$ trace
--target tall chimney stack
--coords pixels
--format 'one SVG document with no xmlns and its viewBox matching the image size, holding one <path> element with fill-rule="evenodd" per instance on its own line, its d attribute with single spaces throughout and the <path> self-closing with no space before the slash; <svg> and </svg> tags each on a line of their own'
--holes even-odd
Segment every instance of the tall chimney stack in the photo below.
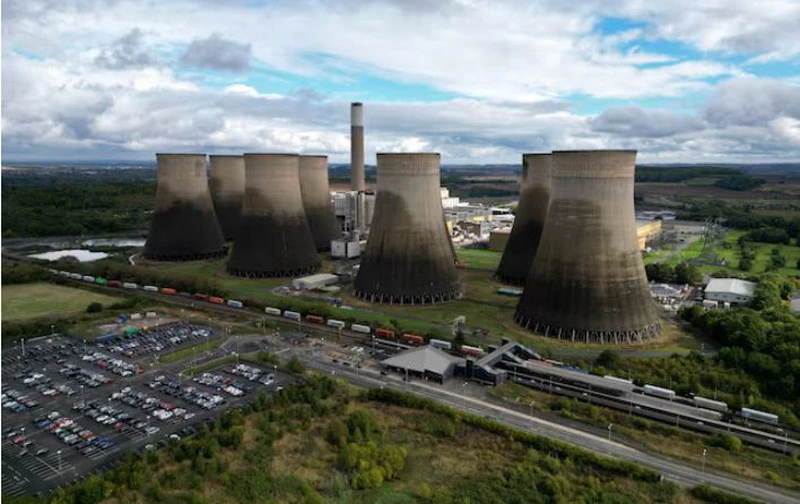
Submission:
<svg viewBox="0 0 800 504">
<path fill-rule="evenodd" d="M 351 161 L 350 165 L 351 175 L 351 189 L 354 191 L 365 191 L 364 155 L 364 132 L 363 109 L 363 104 L 359 102 L 353 102 L 351 105 Z"/>
</svg>

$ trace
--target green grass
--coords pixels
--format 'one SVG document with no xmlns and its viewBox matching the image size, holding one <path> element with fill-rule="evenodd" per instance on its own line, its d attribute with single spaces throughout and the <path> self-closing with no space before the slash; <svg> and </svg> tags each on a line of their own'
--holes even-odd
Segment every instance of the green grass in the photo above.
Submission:
<svg viewBox="0 0 800 504">
<path fill-rule="evenodd" d="M 494 272 L 498 265 L 502 256 L 501 252 L 491 250 L 469 249 L 457 249 L 458 260 L 469 269 L 474 269 L 485 270 Z"/>
<path fill-rule="evenodd" d="M 96 302 L 106 306 L 119 302 L 119 298 L 104 295 L 85 290 L 46 283 L 34 283 L 2 286 L 2 315 L 3 321 L 14 321 L 27 320 L 45 316 L 69 315 L 84 312 L 89 304 Z"/>
<path fill-rule="evenodd" d="M 684 185 L 693 186 L 710 186 L 715 184 L 720 178 L 704 177 L 697 177 L 695 178 L 689 179 L 683 182 Z"/>
<path fill-rule="evenodd" d="M 746 273 L 753 274 L 760 274 L 765 273 L 770 262 L 772 248 L 778 248 L 782 256 L 786 258 L 786 267 L 780 268 L 772 272 L 784 276 L 800 276 L 800 271 L 796 267 L 797 262 L 800 258 L 800 247 L 793 245 L 755 243 L 756 256 L 753 262 L 753 269 Z M 731 246 L 727 248 L 721 245 L 714 247 L 712 251 L 726 262 L 726 266 L 705 266 L 700 269 L 706 272 L 713 272 L 722 270 L 740 274 L 743 273 L 738 267 L 741 257 L 740 249 L 736 241 L 746 232 L 736 230 L 728 233 L 723 241 Z"/>
<path fill-rule="evenodd" d="M 162 354 L 158 360 L 162 363 L 169 363 L 182 360 L 191 356 L 198 352 L 202 352 L 219 347 L 225 340 L 220 339 L 213 339 L 206 342 L 202 342 L 174 351 Z"/>
</svg>

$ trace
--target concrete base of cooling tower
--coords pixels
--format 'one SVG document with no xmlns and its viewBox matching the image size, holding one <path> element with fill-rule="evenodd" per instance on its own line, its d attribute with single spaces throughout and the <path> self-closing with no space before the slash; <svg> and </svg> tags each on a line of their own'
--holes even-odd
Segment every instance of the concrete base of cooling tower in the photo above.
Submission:
<svg viewBox="0 0 800 504">
<path fill-rule="evenodd" d="M 564 327 L 539 322 L 520 314 L 515 314 L 514 320 L 519 326 L 547 337 L 581 343 L 606 344 L 626 344 L 642 342 L 658 338 L 661 333 L 661 326 L 658 321 L 642 328 L 627 330 L 607 331 Z"/>
<path fill-rule="evenodd" d="M 353 293 L 355 297 L 371 303 L 410 305 L 419 305 L 443 303 L 455 300 L 460 298 L 462 294 L 461 291 L 413 295 L 394 295 L 382 293 L 378 293 L 355 290 Z"/>
</svg>

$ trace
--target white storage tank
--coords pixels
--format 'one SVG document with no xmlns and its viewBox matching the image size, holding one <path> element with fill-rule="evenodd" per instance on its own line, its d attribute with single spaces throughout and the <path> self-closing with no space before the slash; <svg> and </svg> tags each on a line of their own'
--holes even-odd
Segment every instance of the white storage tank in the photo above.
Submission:
<svg viewBox="0 0 800 504">
<path fill-rule="evenodd" d="M 342 329 L 345 327 L 345 323 L 342 321 L 334 319 L 328 319 L 326 323 L 328 326 L 333 327 L 338 329 Z"/>
<path fill-rule="evenodd" d="M 722 412 L 726 412 L 728 409 L 728 405 L 724 402 L 705 398 L 698 396 L 694 396 L 694 403 L 696 407 L 701 408 Z"/>
<path fill-rule="evenodd" d="M 643 390 L 644 394 L 669 400 L 673 400 L 676 396 L 675 391 L 670 389 L 649 385 L 645 385 Z"/>
<path fill-rule="evenodd" d="M 359 324 L 353 324 L 352 323 L 351 328 L 352 331 L 366 334 L 370 334 L 372 329 L 368 326 L 363 325 Z"/>
<path fill-rule="evenodd" d="M 452 348 L 452 343 L 448 341 L 437 339 L 430 339 L 429 344 L 434 347 L 447 350 L 451 350 Z"/>
<path fill-rule="evenodd" d="M 292 320 L 299 321 L 301 320 L 301 316 L 300 313 L 292 311 L 287 310 L 283 312 L 283 317 L 287 318 Z"/>
<path fill-rule="evenodd" d="M 762 411 L 748 408 L 742 408 L 740 415 L 743 418 L 750 420 L 776 425 L 779 423 L 779 418 L 777 415 Z"/>
<path fill-rule="evenodd" d="M 227 305 L 231 307 L 237 308 L 241 308 L 243 307 L 243 303 L 240 301 L 232 299 L 227 301 Z"/>
<path fill-rule="evenodd" d="M 158 287 L 150 285 L 145 285 L 143 288 L 143 290 L 150 292 L 158 292 Z"/>
<path fill-rule="evenodd" d="M 265 307 L 265 313 L 271 315 L 276 316 L 280 316 L 281 314 L 281 310 L 277 308 L 269 307 Z"/>
</svg>

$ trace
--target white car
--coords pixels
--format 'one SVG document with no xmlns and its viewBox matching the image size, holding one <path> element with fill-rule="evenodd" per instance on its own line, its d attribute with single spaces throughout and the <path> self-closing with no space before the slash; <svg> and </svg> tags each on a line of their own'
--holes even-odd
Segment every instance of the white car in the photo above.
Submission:
<svg viewBox="0 0 800 504">
<path fill-rule="evenodd" d="M 185 414 L 183 418 L 185 419 L 183 420 L 188 420 L 194 417 L 195 415 L 195 413 L 190 413 L 192 412 Z"/>
</svg>

